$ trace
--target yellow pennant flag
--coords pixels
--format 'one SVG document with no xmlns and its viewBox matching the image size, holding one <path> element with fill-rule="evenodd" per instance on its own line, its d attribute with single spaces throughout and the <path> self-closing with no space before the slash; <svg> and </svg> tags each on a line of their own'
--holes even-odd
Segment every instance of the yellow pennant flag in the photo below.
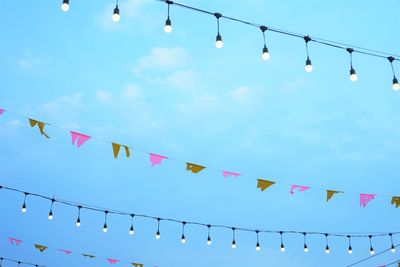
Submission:
<svg viewBox="0 0 400 267">
<path fill-rule="evenodd" d="M 264 180 L 262 179 L 258 179 L 257 188 L 259 188 L 262 192 L 268 188 L 269 187 L 275 184 L 275 182 Z"/>
<path fill-rule="evenodd" d="M 83 257 L 87 257 L 91 259 L 94 259 L 96 257 L 94 255 L 86 254 L 81 254 Z"/>
<path fill-rule="evenodd" d="M 41 252 L 43 252 L 49 247 L 45 246 L 36 244 L 34 245 L 36 249 L 37 249 Z"/>
<path fill-rule="evenodd" d="M 393 196 L 391 203 L 393 206 L 394 204 L 397 209 L 400 205 L 400 197 L 398 196 Z"/>
<path fill-rule="evenodd" d="M 143 264 L 137 263 L 132 263 L 132 266 L 137 267 L 143 267 Z"/>
<path fill-rule="evenodd" d="M 120 149 L 121 145 L 113 142 L 112 145 L 114 156 L 114 158 L 118 158 L 118 156 Z M 130 152 L 129 147 L 128 147 L 124 145 L 122 145 L 125 149 L 126 157 L 130 158 Z"/>
<path fill-rule="evenodd" d="M 40 131 L 41 135 L 43 135 L 47 138 L 49 138 L 49 137 L 44 131 L 45 123 L 32 119 L 29 118 L 29 122 L 31 127 L 35 127 L 37 124 Z"/>
<path fill-rule="evenodd" d="M 193 173 L 197 173 L 201 171 L 206 168 L 206 167 L 199 165 L 190 163 L 186 163 L 187 167 L 186 168 L 187 171 L 191 171 Z"/>
<path fill-rule="evenodd" d="M 326 190 L 327 194 L 326 201 L 329 202 L 334 195 L 338 193 L 344 193 L 340 191 L 330 190 Z"/>
</svg>

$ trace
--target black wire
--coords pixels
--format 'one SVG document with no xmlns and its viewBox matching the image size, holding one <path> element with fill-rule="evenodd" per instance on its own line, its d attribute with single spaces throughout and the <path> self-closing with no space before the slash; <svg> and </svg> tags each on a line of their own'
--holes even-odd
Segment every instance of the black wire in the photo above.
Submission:
<svg viewBox="0 0 400 267">
<path fill-rule="evenodd" d="M 356 262 L 346 266 L 347 267 L 349 267 L 354 266 L 358 264 L 366 261 L 377 256 L 387 252 L 391 250 L 393 248 L 389 248 L 389 249 L 384 250 L 378 253 L 375 253 L 375 254 L 360 260 Z M 394 246 L 395 248 L 399 246 L 400 246 L 400 244 L 398 244 Z"/>
<path fill-rule="evenodd" d="M 17 265 L 23 264 L 32 266 L 41 267 L 46 267 L 45 265 L 41 265 L 28 262 L 20 261 L 7 258 L 3 257 L 0 257 L 0 266 L 3 261 L 7 261 L 15 263 L 19 264 Z"/>
</svg>

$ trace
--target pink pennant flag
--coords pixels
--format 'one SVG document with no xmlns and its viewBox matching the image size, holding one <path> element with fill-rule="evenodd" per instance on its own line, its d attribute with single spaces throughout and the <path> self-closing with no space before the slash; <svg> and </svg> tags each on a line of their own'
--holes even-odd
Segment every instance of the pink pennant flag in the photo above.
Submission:
<svg viewBox="0 0 400 267">
<path fill-rule="evenodd" d="M 232 172 L 227 171 L 223 171 L 222 174 L 224 177 L 225 178 L 229 177 L 230 176 L 234 178 L 238 177 L 239 175 L 240 177 L 240 174 Z"/>
<path fill-rule="evenodd" d="M 90 139 L 90 136 L 89 136 L 75 132 L 71 131 L 72 139 L 72 144 L 74 145 L 76 141 L 76 143 L 78 148 L 82 145 L 89 139 Z"/>
<path fill-rule="evenodd" d="M 107 259 L 107 261 L 111 264 L 115 264 L 119 262 L 119 260 L 111 259 Z"/>
<path fill-rule="evenodd" d="M 65 253 L 63 254 L 69 255 L 73 252 L 68 250 L 59 249 L 59 251 Z"/>
<path fill-rule="evenodd" d="M 17 247 L 18 246 L 22 243 L 22 240 L 15 239 L 15 238 L 10 237 L 8 238 L 10 243 L 10 244 L 14 245 L 14 243 Z"/>
<path fill-rule="evenodd" d="M 374 194 L 360 194 L 360 206 L 364 207 L 365 208 L 370 201 L 374 199 L 376 195 Z"/>
<path fill-rule="evenodd" d="M 3 114 L 5 110 L 0 108 L 0 115 L 2 115 Z"/>
<path fill-rule="evenodd" d="M 295 192 L 293 191 L 296 189 L 298 189 L 299 192 L 305 191 L 310 189 L 310 187 L 308 186 L 292 185 L 290 190 L 290 194 L 294 195 Z"/>
<path fill-rule="evenodd" d="M 150 157 L 150 160 L 153 168 L 156 165 L 160 165 L 164 159 L 168 159 L 168 157 L 163 156 L 151 153 L 149 153 Z"/>
</svg>

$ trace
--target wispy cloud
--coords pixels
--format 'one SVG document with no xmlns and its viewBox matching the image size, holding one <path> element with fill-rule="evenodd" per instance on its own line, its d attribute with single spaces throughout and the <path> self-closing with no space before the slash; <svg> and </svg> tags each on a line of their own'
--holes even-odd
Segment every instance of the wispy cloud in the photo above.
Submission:
<svg viewBox="0 0 400 267">
<path fill-rule="evenodd" d="M 70 123 L 67 121 L 73 121 L 81 112 L 84 107 L 82 100 L 82 95 L 79 93 L 72 93 L 74 94 L 65 95 L 58 97 L 55 99 L 45 103 L 40 106 L 39 109 L 42 112 L 46 114 L 49 119 L 57 121 L 62 120 L 63 123 Z"/>
<path fill-rule="evenodd" d="M 16 60 L 16 63 L 17 67 L 21 69 L 26 71 L 37 72 L 43 72 L 44 70 L 44 66 L 48 60 L 47 58 L 41 58 L 33 56 L 31 53 L 26 53 L 28 54 Z"/>
<path fill-rule="evenodd" d="M 98 90 L 96 93 L 96 98 L 99 102 L 104 103 L 109 103 L 112 97 L 112 93 L 108 91 L 104 90 Z"/>
</svg>

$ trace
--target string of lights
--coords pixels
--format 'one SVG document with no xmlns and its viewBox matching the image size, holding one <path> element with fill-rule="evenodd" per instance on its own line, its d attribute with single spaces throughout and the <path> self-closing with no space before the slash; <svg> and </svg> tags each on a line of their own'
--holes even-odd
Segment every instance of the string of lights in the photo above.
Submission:
<svg viewBox="0 0 400 267">
<path fill-rule="evenodd" d="M 307 236 L 316 235 L 323 237 L 326 243 L 325 250 L 326 254 L 330 254 L 329 238 L 334 237 L 338 237 L 348 239 L 349 244 L 348 253 L 352 255 L 353 251 L 351 243 L 351 238 L 361 238 L 369 240 L 370 250 L 372 256 L 375 252 L 373 246 L 373 239 L 381 237 L 385 237 L 389 239 L 390 249 L 393 253 L 397 250 L 392 237 L 399 235 L 400 232 L 371 233 L 367 234 L 363 233 L 338 233 L 314 232 L 273 230 L 257 229 L 215 224 L 209 224 L 193 221 L 180 220 L 172 218 L 166 218 L 144 214 L 140 214 L 132 212 L 121 211 L 80 203 L 78 203 L 67 200 L 58 199 L 35 193 L 28 192 L 13 188 L 0 185 L 0 190 L 6 190 L 21 194 L 23 195 L 22 213 L 27 213 L 27 199 L 35 197 L 43 199 L 50 202 L 48 217 L 50 221 L 54 219 L 54 214 L 53 209 L 56 204 L 61 204 L 72 207 L 77 209 L 76 227 L 80 227 L 82 222 L 81 217 L 81 210 L 104 213 L 104 222 L 102 231 L 107 234 L 109 227 L 107 218 L 111 215 L 117 215 L 129 218 L 129 234 L 134 236 L 134 218 L 143 218 L 156 222 L 157 228 L 155 239 L 161 239 L 161 222 L 168 222 L 177 224 L 182 227 L 181 240 L 182 244 L 186 243 L 187 239 L 185 233 L 185 229 L 190 225 L 204 227 L 207 231 L 206 245 L 212 245 L 211 229 L 224 229 L 232 231 L 232 241 L 231 246 L 234 250 L 237 246 L 236 234 L 238 231 L 250 233 L 254 233 L 256 237 L 256 250 L 260 252 L 261 246 L 259 236 L 262 234 L 274 234 L 280 236 L 280 248 L 281 252 L 285 252 L 284 237 L 290 234 L 300 236 L 304 239 L 304 252 L 308 253 L 309 249 L 307 242 Z"/>
<path fill-rule="evenodd" d="M 266 31 L 271 32 L 291 37 L 304 39 L 306 46 L 306 56 L 307 54 L 305 70 L 307 72 L 312 72 L 313 69 L 309 53 L 308 46 L 309 42 L 312 42 L 329 47 L 338 49 L 349 52 L 350 58 L 350 74 L 349 79 L 354 82 L 358 80 L 358 76 L 352 62 L 353 53 L 356 53 L 388 60 L 393 74 L 392 87 L 394 91 L 400 91 L 400 85 L 394 71 L 393 62 L 396 61 L 400 61 L 400 56 L 384 52 L 338 42 L 302 34 L 267 26 L 233 17 L 223 15 L 217 12 L 213 12 L 206 10 L 168 0 L 154 0 L 156 1 L 166 3 L 167 7 L 167 18 L 165 22 L 164 30 L 167 34 L 172 32 L 172 21 L 170 17 L 170 7 L 173 6 L 184 8 L 196 12 L 213 16 L 216 20 L 217 24 L 216 47 L 221 49 L 223 46 L 222 36 L 220 32 L 220 19 L 224 19 L 243 24 L 261 30 L 263 37 L 263 44 L 261 56 L 263 60 L 267 60 L 271 57 L 267 46 L 266 45 Z M 116 5 L 112 14 L 112 19 L 115 23 L 120 21 L 120 10 L 118 4 L 118 0 L 116 0 Z M 60 8 L 64 11 L 69 11 L 69 0 L 63 0 Z"/>
<path fill-rule="evenodd" d="M 8 262 L 16 263 L 17 265 L 18 266 L 25 265 L 39 267 L 45 267 L 47 266 L 32 263 L 23 261 L 15 260 L 3 257 L 0 257 L 0 267 L 4 266 L 3 265 L 3 262 L 9 261 Z"/>
</svg>

